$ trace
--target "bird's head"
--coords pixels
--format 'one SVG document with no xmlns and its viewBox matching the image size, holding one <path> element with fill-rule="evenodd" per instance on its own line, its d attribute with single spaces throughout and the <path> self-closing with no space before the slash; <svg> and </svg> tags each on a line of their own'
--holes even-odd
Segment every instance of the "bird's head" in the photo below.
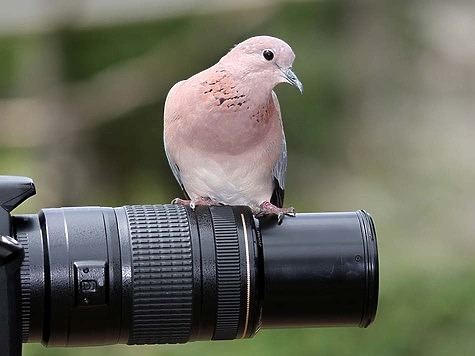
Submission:
<svg viewBox="0 0 475 356">
<path fill-rule="evenodd" d="M 295 54 L 289 45 L 285 42 L 277 38 L 269 36 L 256 36 L 248 39 L 240 43 L 230 50 L 230 52 L 220 59 L 220 63 L 240 69 L 245 77 L 249 75 L 261 81 L 267 82 L 271 88 L 279 83 L 286 82 L 295 86 L 303 93 L 303 85 L 292 70 L 292 65 L 295 58 Z"/>
</svg>

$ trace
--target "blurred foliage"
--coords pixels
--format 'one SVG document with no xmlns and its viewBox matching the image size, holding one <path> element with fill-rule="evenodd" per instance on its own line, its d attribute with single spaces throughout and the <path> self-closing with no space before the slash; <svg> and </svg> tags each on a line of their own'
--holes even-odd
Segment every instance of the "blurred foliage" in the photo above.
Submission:
<svg viewBox="0 0 475 356">
<path fill-rule="evenodd" d="M 24 63 L 30 54 L 31 50 L 38 39 L 34 36 L 17 36 L 15 37 L 0 37 L 0 97 L 11 96 L 14 94 L 14 89 L 15 85 L 18 80 L 19 74 L 22 69 Z"/>
<path fill-rule="evenodd" d="M 144 54 L 153 49 L 159 49 L 162 42 L 177 33 L 182 31 L 193 18 L 176 18 L 166 20 L 94 29 L 78 30 L 66 29 L 60 34 L 61 40 L 61 51 L 64 55 L 64 77 L 66 81 L 83 80 L 94 75 L 108 67 L 121 62 Z"/>
<path fill-rule="evenodd" d="M 337 329 L 263 330 L 251 340 L 140 347 L 110 346 L 101 348 L 47 349 L 39 345 L 25 345 L 24 355 L 182 355 L 186 354 L 227 355 L 470 355 L 475 351 L 472 335 L 475 330 L 475 271 L 472 213 L 474 206 L 473 123 L 474 63 L 459 54 L 469 45 L 457 38 L 473 28 L 463 15 L 474 13 L 469 1 L 446 5 L 441 2 L 407 1 L 396 2 L 292 1 L 249 6 L 238 10 L 171 16 L 142 22 L 91 27 L 63 26 L 49 33 L 0 37 L 0 116 L 0 132 L 0 173 L 31 176 L 37 183 L 38 194 L 15 212 L 33 212 L 48 206 L 81 205 L 114 206 L 135 203 L 164 203 L 181 194 L 167 165 L 162 143 L 162 111 L 167 91 L 175 83 L 215 63 L 233 45 L 255 34 L 270 34 L 288 41 L 297 55 L 294 68 L 306 88 L 303 97 L 292 87 L 282 85 L 276 89 L 282 109 L 288 144 L 289 158 L 286 200 L 300 211 L 334 211 L 364 208 L 373 213 L 378 231 L 381 269 L 380 304 L 376 322 L 367 329 L 345 328 Z"/>
</svg>

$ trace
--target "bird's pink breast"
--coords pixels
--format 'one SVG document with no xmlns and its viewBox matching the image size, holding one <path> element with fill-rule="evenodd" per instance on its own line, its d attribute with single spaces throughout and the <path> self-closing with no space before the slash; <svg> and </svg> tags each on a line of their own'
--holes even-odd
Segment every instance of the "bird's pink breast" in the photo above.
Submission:
<svg viewBox="0 0 475 356">
<path fill-rule="evenodd" d="M 262 138 L 278 141 L 282 139 L 280 117 L 273 101 L 271 92 L 265 93 L 252 89 L 247 83 L 237 82 L 228 72 L 216 70 L 212 73 L 207 73 L 206 79 L 197 77 L 189 100 L 195 103 L 186 114 L 190 119 L 183 128 L 182 135 L 190 137 L 187 143 L 199 149 L 205 150 L 211 147 L 215 150 L 219 150 L 229 154 L 238 154 L 262 144 Z"/>
</svg>

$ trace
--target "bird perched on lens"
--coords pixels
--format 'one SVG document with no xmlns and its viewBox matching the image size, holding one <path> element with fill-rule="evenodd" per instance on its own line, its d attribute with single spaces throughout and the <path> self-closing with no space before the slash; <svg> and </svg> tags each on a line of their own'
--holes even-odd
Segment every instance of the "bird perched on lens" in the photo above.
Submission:
<svg viewBox="0 0 475 356">
<path fill-rule="evenodd" d="M 164 116 L 164 142 L 166 154 L 174 175 L 189 200 L 176 198 L 173 202 L 188 205 L 193 208 L 197 205 L 248 205 L 256 216 L 277 215 L 279 221 L 286 215 L 295 215 L 295 208 L 283 208 L 287 155 L 286 144 L 279 103 L 273 87 L 282 82 L 293 84 L 303 93 L 303 86 L 292 70 L 295 55 L 288 44 L 280 39 L 268 36 L 256 36 L 239 43 L 220 59 L 218 63 L 186 80 L 176 83 L 169 92 L 165 103 Z"/>
</svg>

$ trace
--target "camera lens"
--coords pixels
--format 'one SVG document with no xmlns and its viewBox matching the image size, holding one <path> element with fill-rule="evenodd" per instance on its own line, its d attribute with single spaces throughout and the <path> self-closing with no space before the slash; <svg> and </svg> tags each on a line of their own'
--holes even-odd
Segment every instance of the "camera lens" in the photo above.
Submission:
<svg viewBox="0 0 475 356">
<path fill-rule="evenodd" d="M 42 209 L 38 215 L 16 215 L 11 218 L 16 238 L 25 248 L 25 256 L 21 269 L 21 299 L 23 342 L 41 342 L 50 346 L 100 345 L 118 343 L 135 344 L 180 343 L 196 340 L 219 340 L 251 337 L 262 327 L 347 325 L 365 327 L 375 319 L 378 293 L 378 262 L 375 231 L 371 217 L 363 211 L 344 213 L 300 214 L 278 226 L 273 219 L 256 220 L 247 206 L 197 207 L 195 211 L 180 205 L 137 205 L 117 208 L 89 207 Z"/>
</svg>

